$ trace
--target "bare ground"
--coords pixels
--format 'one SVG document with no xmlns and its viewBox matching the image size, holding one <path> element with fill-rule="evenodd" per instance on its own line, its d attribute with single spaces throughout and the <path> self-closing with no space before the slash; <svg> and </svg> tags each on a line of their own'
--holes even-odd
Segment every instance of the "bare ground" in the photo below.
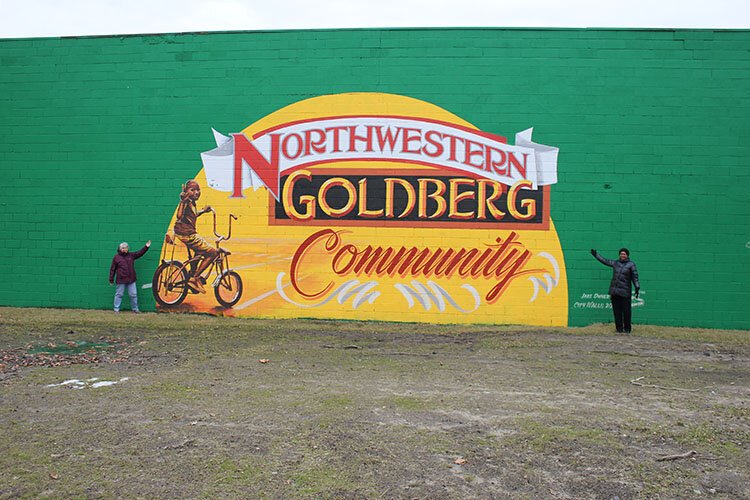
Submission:
<svg viewBox="0 0 750 500">
<path fill-rule="evenodd" d="M 348 322 L 244 320 L 193 315 L 121 314 L 93 311 L 0 308 L 0 497 L 367 498 L 750 498 L 750 333 L 637 326 L 632 336 L 613 335 L 609 325 L 595 325 L 584 329 L 429 325 Z M 95 382 L 118 382 L 96 388 Z M 48 387 L 72 379 L 80 382 Z"/>
</svg>

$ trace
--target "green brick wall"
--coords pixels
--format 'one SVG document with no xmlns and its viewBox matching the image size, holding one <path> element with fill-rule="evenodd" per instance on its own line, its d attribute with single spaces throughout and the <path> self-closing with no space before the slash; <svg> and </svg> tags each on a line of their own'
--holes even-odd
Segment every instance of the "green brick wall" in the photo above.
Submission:
<svg viewBox="0 0 750 500">
<path fill-rule="evenodd" d="M 176 204 L 175 187 L 201 169 L 198 153 L 213 148 L 210 127 L 233 132 L 284 106 L 309 97 L 346 92 L 380 92 L 404 95 L 434 103 L 488 131 L 506 133 L 533 127 L 536 140 L 560 147 L 559 182 L 552 189 L 551 213 L 561 239 L 567 267 L 571 326 L 611 320 L 609 311 L 575 307 L 584 292 L 606 293 L 610 270 L 596 263 L 587 251 L 594 247 L 613 259 L 619 246 L 628 246 L 639 267 L 646 305 L 634 311 L 637 323 L 747 329 L 750 298 L 750 31 L 636 30 L 414 29 L 406 30 L 327 30 L 8 40 L 0 40 L 0 174 L 5 191 L 0 199 L 1 305 L 110 308 L 112 291 L 107 282 L 108 267 L 117 243 L 125 239 L 135 248 L 151 237 L 157 244 L 138 264 L 141 282 L 148 282 L 158 259 L 159 243 Z M 149 291 L 139 293 L 146 311 L 155 307 Z"/>
</svg>

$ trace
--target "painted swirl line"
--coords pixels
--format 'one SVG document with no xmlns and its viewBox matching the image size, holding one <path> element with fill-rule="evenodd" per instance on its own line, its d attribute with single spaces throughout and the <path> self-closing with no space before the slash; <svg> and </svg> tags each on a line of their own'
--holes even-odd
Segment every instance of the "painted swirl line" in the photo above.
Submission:
<svg viewBox="0 0 750 500">
<path fill-rule="evenodd" d="M 463 289 L 467 290 L 474 300 L 474 307 L 470 309 L 465 309 L 458 305 L 458 304 L 448 292 L 432 280 L 427 281 L 426 286 L 416 280 L 411 280 L 410 285 L 399 284 L 393 286 L 400 291 L 407 301 L 410 310 L 417 302 L 427 311 L 431 310 L 433 303 L 439 312 L 444 312 L 446 309 L 446 303 L 450 305 L 460 312 L 465 313 L 470 313 L 474 311 L 479 307 L 480 301 L 479 295 L 475 288 L 467 284 L 462 285 Z"/>
<path fill-rule="evenodd" d="M 281 272 L 277 275 L 276 284 L 276 292 L 286 301 L 301 308 L 312 308 L 319 307 L 335 299 L 339 304 L 343 304 L 353 296 L 351 307 L 356 310 L 362 303 L 367 302 L 371 304 L 380 296 L 380 292 L 371 290 L 378 286 L 378 282 L 372 281 L 366 283 L 360 284 L 359 280 L 353 279 L 342 284 L 321 301 L 314 304 L 301 304 L 293 300 L 285 293 L 283 279 L 286 273 Z"/>
<path fill-rule="evenodd" d="M 558 285 L 560 276 L 560 269 L 555 257 L 546 252 L 542 252 L 538 255 L 545 258 L 551 263 L 554 270 L 554 277 L 548 273 L 544 273 L 541 278 L 535 276 L 528 278 L 534 286 L 534 291 L 532 296 L 529 301 L 529 303 L 534 302 L 537 298 L 540 286 L 548 295 Z"/>
</svg>

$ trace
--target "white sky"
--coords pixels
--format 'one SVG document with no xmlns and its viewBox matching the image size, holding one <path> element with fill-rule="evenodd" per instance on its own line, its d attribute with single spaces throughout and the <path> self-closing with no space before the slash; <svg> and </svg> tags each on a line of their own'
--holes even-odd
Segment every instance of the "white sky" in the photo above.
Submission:
<svg viewBox="0 0 750 500">
<path fill-rule="evenodd" d="M 750 28 L 750 0 L 360 0 L 38 0 L 0 0 L 0 38 L 122 34 L 283 29 L 384 27 L 475 27 L 618 27 L 641 28 Z"/>
</svg>

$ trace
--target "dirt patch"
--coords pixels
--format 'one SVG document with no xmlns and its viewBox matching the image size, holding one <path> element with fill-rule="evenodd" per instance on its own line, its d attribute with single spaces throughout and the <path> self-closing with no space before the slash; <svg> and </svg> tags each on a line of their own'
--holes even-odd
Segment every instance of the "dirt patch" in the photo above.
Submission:
<svg viewBox="0 0 750 500">
<path fill-rule="evenodd" d="M 29 353 L 29 346 L 119 338 L 125 357 L 98 355 L 98 363 L 17 365 L 14 377 L 2 380 L 0 467 L 6 472 L 0 480 L 0 497 L 30 496 L 157 497 L 380 498 L 673 498 L 678 497 L 747 498 L 750 469 L 750 341 L 748 333 L 645 328 L 630 336 L 614 336 L 607 326 L 583 329 L 498 328 L 313 321 L 256 321 L 198 316 L 141 314 L 126 317 L 98 312 L 0 309 L 0 350 Z M 49 386 L 70 379 L 119 381 L 112 386 Z"/>
</svg>

